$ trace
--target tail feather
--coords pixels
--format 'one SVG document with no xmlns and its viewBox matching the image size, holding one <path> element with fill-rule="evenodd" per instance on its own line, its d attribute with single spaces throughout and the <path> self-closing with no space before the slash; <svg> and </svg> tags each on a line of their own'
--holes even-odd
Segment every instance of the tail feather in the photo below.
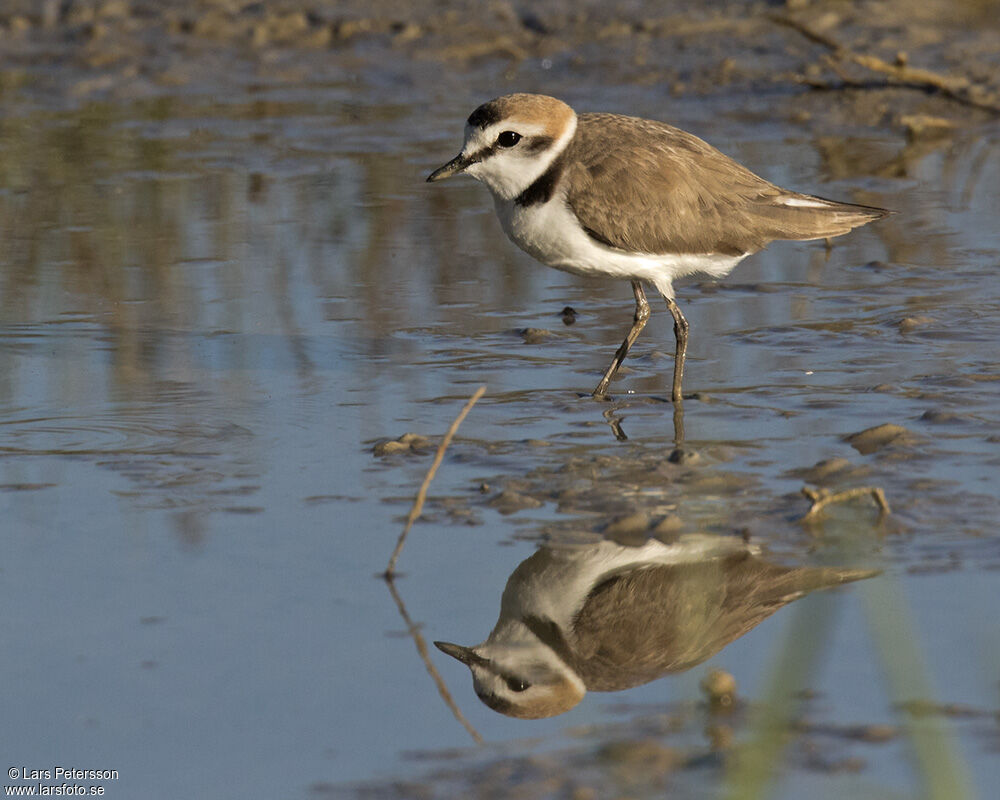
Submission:
<svg viewBox="0 0 1000 800">
<path fill-rule="evenodd" d="M 857 227 L 885 217 L 894 212 L 881 208 L 840 202 L 809 195 L 794 193 L 783 193 L 768 198 L 755 206 L 754 213 L 771 228 L 770 235 L 775 239 L 798 240 L 811 240 L 839 236 Z"/>
</svg>

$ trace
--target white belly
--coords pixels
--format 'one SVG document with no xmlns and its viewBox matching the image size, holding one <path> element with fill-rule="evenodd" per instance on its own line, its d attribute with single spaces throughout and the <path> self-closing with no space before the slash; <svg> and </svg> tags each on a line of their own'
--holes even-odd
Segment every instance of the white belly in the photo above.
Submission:
<svg viewBox="0 0 1000 800">
<path fill-rule="evenodd" d="M 496 211 L 505 232 L 515 244 L 545 265 L 575 274 L 647 281 L 652 284 L 666 297 L 673 297 L 672 279 L 695 273 L 705 273 L 714 277 L 723 277 L 746 255 L 730 256 L 707 254 L 654 254 L 630 253 L 602 245 L 586 233 L 567 204 L 557 194 L 549 202 L 525 207 L 494 196 Z"/>
</svg>

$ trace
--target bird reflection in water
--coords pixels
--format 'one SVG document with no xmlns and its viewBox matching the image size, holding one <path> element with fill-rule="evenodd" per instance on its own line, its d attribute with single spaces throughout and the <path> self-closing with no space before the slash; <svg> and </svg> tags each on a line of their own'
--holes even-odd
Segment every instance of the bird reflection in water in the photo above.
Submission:
<svg viewBox="0 0 1000 800">
<path fill-rule="evenodd" d="M 698 534 L 683 536 L 669 545 L 653 539 L 632 548 L 607 541 L 578 545 L 547 545 L 517 566 L 502 594 L 500 617 L 486 641 L 472 648 L 436 641 L 436 647 L 470 667 L 477 696 L 487 705 L 500 713 L 521 718 L 542 718 L 564 713 L 579 703 L 587 691 L 618 691 L 644 684 L 671 673 L 683 672 L 706 660 L 784 606 L 810 592 L 874 576 L 878 571 L 817 567 L 787 567 L 763 561 L 757 548 L 739 538 Z"/>
</svg>

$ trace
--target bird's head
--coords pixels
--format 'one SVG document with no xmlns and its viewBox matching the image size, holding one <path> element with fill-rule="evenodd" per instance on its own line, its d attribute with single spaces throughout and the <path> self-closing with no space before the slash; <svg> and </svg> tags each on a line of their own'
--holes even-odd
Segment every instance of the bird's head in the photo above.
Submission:
<svg viewBox="0 0 1000 800">
<path fill-rule="evenodd" d="M 555 658 L 545 647 L 528 644 L 513 644 L 485 643 L 473 648 L 442 642 L 434 642 L 440 650 L 468 666 L 472 674 L 476 694 L 482 702 L 497 712 L 513 717 L 533 719 L 555 716 L 569 710 L 580 702 L 586 690 L 582 681 L 569 667 Z"/>
<path fill-rule="evenodd" d="M 429 175 L 427 180 L 433 182 L 458 174 L 466 174 L 486 184 L 495 195 L 507 200 L 515 198 L 545 172 L 573 136 L 576 126 L 576 115 L 572 108 L 558 99 L 542 95 L 526 94 L 511 94 L 490 101 L 478 107 L 468 118 L 465 129 L 465 142 L 459 155 Z"/>
</svg>

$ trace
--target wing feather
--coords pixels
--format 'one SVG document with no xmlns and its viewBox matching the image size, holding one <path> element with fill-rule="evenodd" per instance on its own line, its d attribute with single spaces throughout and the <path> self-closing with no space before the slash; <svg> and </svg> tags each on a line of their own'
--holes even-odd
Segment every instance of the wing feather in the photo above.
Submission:
<svg viewBox="0 0 1000 800">
<path fill-rule="evenodd" d="M 784 190 L 758 176 L 697 137 L 665 123 L 612 114 L 579 114 L 577 132 L 567 152 L 567 203 L 593 239 L 614 248 L 652 254 L 708 254 L 740 255 L 755 252 L 776 239 L 812 239 L 839 235 L 888 213 L 881 209 L 836 202 Z"/>
<path fill-rule="evenodd" d="M 749 554 L 736 554 L 717 560 L 669 565 L 650 565 L 610 576 L 595 586 L 574 619 L 573 665 L 591 691 L 614 691 L 645 683 L 669 673 L 686 670 L 704 661 L 788 603 L 808 592 L 874 576 L 874 571 L 831 568 L 793 568 L 767 563 Z"/>
</svg>

